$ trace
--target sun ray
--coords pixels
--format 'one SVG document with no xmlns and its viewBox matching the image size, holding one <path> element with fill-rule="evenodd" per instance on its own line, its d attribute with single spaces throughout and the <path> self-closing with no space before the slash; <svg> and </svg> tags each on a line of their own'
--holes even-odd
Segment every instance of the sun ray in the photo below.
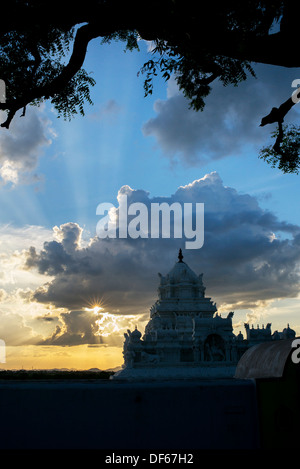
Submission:
<svg viewBox="0 0 300 469">
<path fill-rule="evenodd" d="M 92 310 L 97 307 L 103 309 L 107 309 L 105 303 L 104 298 L 96 295 L 85 300 L 84 305 L 85 303 L 85 305 L 84 309 L 88 310 Z"/>
</svg>

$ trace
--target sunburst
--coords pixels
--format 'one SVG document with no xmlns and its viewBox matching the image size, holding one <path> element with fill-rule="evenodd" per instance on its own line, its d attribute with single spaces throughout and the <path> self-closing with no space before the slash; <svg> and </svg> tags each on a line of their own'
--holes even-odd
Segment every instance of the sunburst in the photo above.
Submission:
<svg viewBox="0 0 300 469">
<path fill-rule="evenodd" d="M 102 297 L 95 296 L 87 300 L 86 301 L 86 307 L 83 309 L 90 311 L 92 311 L 92 309 L 95 313 L 96 315 L 99 311 L 103 311 L 105 308 L 105 304 L 103 298 L 104 297 Z"/>
</svg>

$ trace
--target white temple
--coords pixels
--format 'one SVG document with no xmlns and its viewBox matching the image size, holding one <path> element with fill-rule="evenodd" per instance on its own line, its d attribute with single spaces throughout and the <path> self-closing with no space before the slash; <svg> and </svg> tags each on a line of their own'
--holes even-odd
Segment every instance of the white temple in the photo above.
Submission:
<svg viewBox="0 0 300 469">
<path fill-rule="evenodd" d="M 150 320 L 146 326 L 144 336 L 136 328 L 132 333 L 129 329 L 125 335 L 123 354 L 124 358 L 124 364 L 122 370 L 114 374 L 113 379 L 156 379 L 221 378 L 234 377 L 236 366 L 240 358 L 249 347 L 260 342 L 285 338 L 294 337 L 296 333 L 288 327 L 281 333 L 277 332 L 271 335 L 271 323 L 266 327 L 254 329 L 245 324 L 247 339 L 240 332 L 237 336 L 233 333 L 232 318 L 234 313 L 230 312 L 225 319 L 218 314 L 216 305 L 209 297 L 205 297 L 205 288 L 202 280 L 203 274 L 196 275 L 183 260 L 183 256 L 180 248 L 178 259 L 171 271 L 165 276 L 159 274 L 160 282 L 158 289 L 158 299 L 150 310 Z"/>
</svg>

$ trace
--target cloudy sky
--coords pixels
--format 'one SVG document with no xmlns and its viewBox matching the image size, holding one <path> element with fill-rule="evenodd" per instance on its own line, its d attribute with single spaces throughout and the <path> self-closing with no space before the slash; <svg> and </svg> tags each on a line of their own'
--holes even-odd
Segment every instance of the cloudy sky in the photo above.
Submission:
<svg viewBox="0 0 300 469">
<path fill-rule="evenodd" d="M 143 77 L 136 74 L 148 57 L 148 43 L 140 42 L 141 52 L 124 53 L 122 44 L 100 45 L 98 39 L 90 44 L 84 66 L 98 82 L 92 91 L 93 106 L 86 106 L 86 117 L 77 116 L 71 122 L 58 119 L 50 104 L 28 108 L 25 118 L 16 116 L 9 130 L 0 130 L 0 189 L 2 202 L 0 208 L 0 338 L 6 342 L 6 363 L 0 364 L 1 368 L 112 368 L 122 364 L 123 333 L 137 324 L 142 333 L 149 317 L 149 309 L 156 299 L 159 273 L 166 274 L 177 260 L 178 249 L 183 248 L 185 260 L 196 273 L 202 273 L 207 295 L 216 301 L 219 312 L 234 311 L 234 330 L 244 332 L 244 323 L 259 324 L 272 323 L 272 331 L 283 329 L 287 323 L 300 335 L 299 267 L 300 263 L 300 216 L 298 204 L 300 198 L 299 175 L 285 175 L 258 159 L 259 149 L 270 143 L 271 127 L 259 127 L 261 118 L 290 96 L 292 80 L 299 78 L 299 71 L 253 64 L 258 78 L 252 78 L 238 87 L 225 87 L 216 82 L 203 112 L 193 112 L 172 79 L 167 84 L 157 78 L 152 96 L 144 98 Z M 117 210 L 123 194 L 130 204 L 141 202 L 150 209 L 152 203 L 204 203 L 204 243 L 202 249 L 185 249 L 185 239 L 140 238 L 101 239 L 97 236 L 98 204 L 111 203 Z M 295 105 L 286 122 L 299 122 L 299 110 Z"/>
</svg>

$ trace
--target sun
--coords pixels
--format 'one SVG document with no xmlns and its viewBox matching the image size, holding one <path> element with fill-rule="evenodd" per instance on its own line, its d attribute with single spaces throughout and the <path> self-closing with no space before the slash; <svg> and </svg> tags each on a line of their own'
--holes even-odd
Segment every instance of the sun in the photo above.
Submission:
<svg viewBox="0 0 300 469">
<path fill-rule="evenodd" d="M 100 311 L 104 311 L 104 308 L 98 305 L 95 306 L 91 309 L 94 313 L 95 314 L 97 314 L 97 316 Z"/>
<path fill-rule="evenodd" d="M 94 304 L 91 308 L 85 307 L 84 310 L 87 311 L 92 312 L 96 315 L 98 316 L 103 310 L 104 312 L 104 308 L 101 306 L 97 304 L 95 306 Z"/>
<path fill-rule="evenodd" d="M 92 311 L 96 314 L 104 310 L 105 306 L 103 298 L 100 298 L 99 296 L 95 296 L 85 301 L 86 306 L 84 309 L 87 311 Z"/>
</svg>

